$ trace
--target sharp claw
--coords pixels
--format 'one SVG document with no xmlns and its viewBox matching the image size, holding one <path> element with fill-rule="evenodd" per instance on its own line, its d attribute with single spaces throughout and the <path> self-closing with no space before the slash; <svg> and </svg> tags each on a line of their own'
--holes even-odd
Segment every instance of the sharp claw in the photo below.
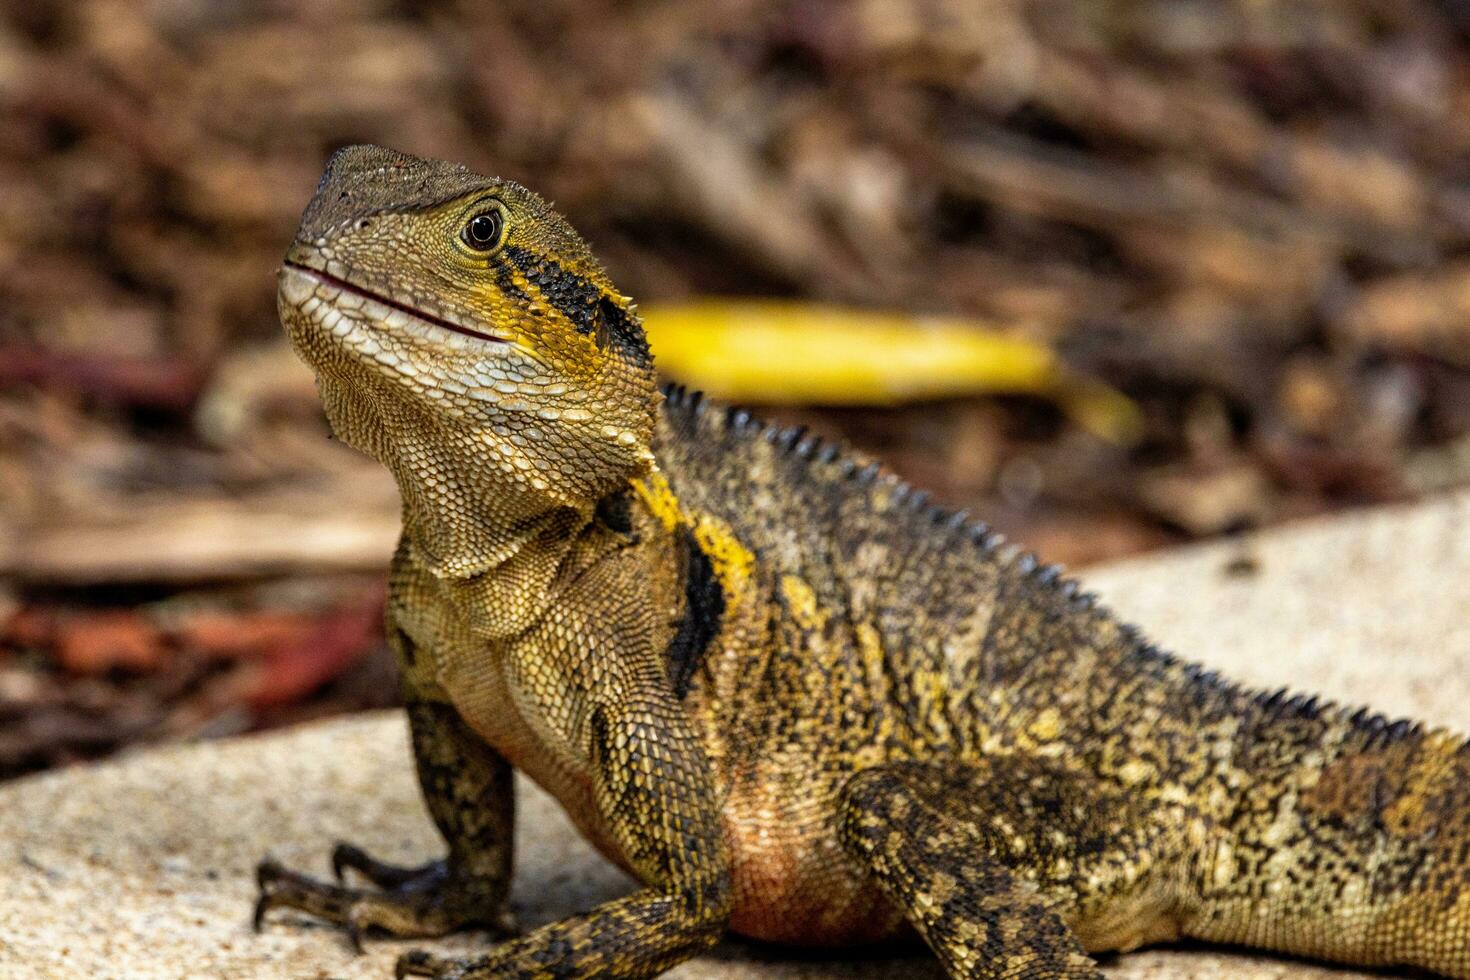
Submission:
<svg viewBox="0 0 1470 980">
<path fill-rule="evenodd" d="M 264 918 L 272 904 L 272 895 L 263 892 L 258 898 L 255 904 L 252 919 L 253 932 L 260 933 L 264 923 Z"/>
<path fill-rule="evenodd" d="M 355 918 L 350 918 L 346 925 L 346 934 L 349 945 L 355 954 L 361 956 L 364 952 L 364 947 L 362 939 L 362 930 L 359 924 Z"/>
</svg>

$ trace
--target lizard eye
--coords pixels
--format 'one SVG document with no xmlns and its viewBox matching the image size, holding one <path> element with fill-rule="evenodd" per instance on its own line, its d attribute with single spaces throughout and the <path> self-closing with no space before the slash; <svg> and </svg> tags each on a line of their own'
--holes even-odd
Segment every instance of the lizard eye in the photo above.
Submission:
<svg viewBox="0 0 1470 980">
<path fill-rule="evenodd" d="M 490 210 L 475 215 L 465 225 L 461 233 L 462 240 L 470 247 L 478 251 L 489 251 L 499 244 L 504 225 L 503 217 L 498 210 Z"/>
</svg>

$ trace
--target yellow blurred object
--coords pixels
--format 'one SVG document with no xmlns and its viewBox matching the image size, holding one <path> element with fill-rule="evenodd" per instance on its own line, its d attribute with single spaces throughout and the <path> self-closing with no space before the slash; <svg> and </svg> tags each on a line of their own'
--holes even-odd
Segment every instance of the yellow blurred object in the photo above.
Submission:
<svg viewBox="0 0 1470 980">
<path fill-rule="evenodd" d="M 1049 348 L 969 320 L 869 311 L 777 300 L 705 300 L 686 304 L 645 307 L 641 311 L 659 367 L 668 375 L 722 399 L 745 403 L 810 403 L 832 405 L 889 405 L 912 400 L 984 393 L 1032 393 L 1053 399 L 1081 426 L 1103 438 L 1122 443 L 1135 442 L 1141 429 L 1140 411 L 1126 396 L 1096 381 L 1069 375 Z"/>
</svg>

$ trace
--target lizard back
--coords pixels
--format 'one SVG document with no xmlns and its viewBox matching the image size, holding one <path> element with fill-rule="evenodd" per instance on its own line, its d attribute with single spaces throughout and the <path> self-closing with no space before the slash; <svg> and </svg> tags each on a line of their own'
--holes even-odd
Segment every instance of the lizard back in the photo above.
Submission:
<svg viewBox="0 0 1470 980">
<path fill-rule="evenodd" d="M 1141 868 L 1138 888 L 1081 912 L 1074 926 L 1090 948 L 1125 948 L 1184 935 L 1333 958 L 1391 962 L 1409 945 L 1423 958 L 1437 954 L 1413 938 L 1465 918 L 1457 882 L 1470 834 L 1470 751 L 1461 737 L 1303 696 L 1249 690 L 1156 648 L 1053 566 L 1044 566 L 964 514 L 944 509 L 879 465 L 797 428 L 782 428 L 672 386 L 655 442 L 661 469 L 688 520 L 725 551 L 744 550 L 747 567 L 739 578 L 715 576 L 724 594 L 684 613 L 702 617 L 703 646 L 671 648 L 670 672 L 681 677 L 737 810 L 779 814 L 789 836 L 747 860 L 779 864 L 793 856 L 829 853 L 830 822 L 811 815 L 832 805 L 854 771 L 895 762 L 1023 757 L 1099 779 L 1101 787 L 1136 800 L 1175 835 L 1190 857 L 1164 872 Z M 867 899 L 856 880 L 809 867 L 796 879 L 814 882 L 826 913 Z M 834 938 L 874 934 L 872 917 L 855 917 Z M 1445 919 L 1427 915 L 1424 895 L 1436 895 Z"/>
</svg>

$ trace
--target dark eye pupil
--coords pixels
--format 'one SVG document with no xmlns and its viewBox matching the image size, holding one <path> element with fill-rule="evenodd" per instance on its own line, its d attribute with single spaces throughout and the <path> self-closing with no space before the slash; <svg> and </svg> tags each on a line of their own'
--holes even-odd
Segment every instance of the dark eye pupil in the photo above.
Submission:
<svg viewBox="0 0 1470 980">
<path fill-rule="evenodd" d="M 466 241 L 473 247 L 481 249 L 488 249 L 497 243 L 500 231 L 500 219 L 498 214 L 494 213 L 479 214 L 471 220 L 466 227 L 465 234 Z"/>
</svg>

